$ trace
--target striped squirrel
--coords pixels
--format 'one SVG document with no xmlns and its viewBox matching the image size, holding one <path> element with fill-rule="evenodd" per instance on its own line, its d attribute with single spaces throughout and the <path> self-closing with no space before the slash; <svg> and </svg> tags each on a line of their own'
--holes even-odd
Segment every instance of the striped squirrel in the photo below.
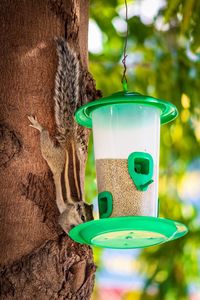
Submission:
<svg viewBox="0 0 200 300">
<path fill-rule="evenodd" d="M 80 184 L 76 168 L 77 150 L 76 145 L 73 141 L 72 137 L 75 133 L 77 126 L 74 120 L 74 113 L 77 107 L 77 103 L 79 98 L 79 79 L 80 67 L 79 60 L 75 52 L 69 47 L 64 38 L 57 38 L 56 41 L 57 46 L 58 64 L 55 80 L 55 93 L 54 97 L 55 107 L 55 117 L 57 134 L 52 140 L 47 129 L 42 126 L 34 116 L 27 116 L 30 122 L 30 126 L 36 129 L 40 132 L 40 144 L 42 156 L 46 161 L 53 175 L 56 192 L 56 201 L 60 214 L 59 223 L 67 234 L 71 228 L 87 220 L 93 219 L 92 212 L 92 206 L 82 201 Z M 69 164 L 73 166 L 73 177 L 77 193 L 76 202 L 70 190 L 68 169 L 69 171 Z M 71 157 L 69 157 L 69 147 L 71 150 Z"/>
</svg>

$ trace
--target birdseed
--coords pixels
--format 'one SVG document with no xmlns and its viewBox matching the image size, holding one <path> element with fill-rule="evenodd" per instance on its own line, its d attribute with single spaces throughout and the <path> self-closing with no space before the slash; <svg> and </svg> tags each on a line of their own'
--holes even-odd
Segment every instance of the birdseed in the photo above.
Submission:
<svg viewBox="0 0 200 300">
<path fill-rule="evenodd" d="M 128 215 L 136 216 L 140 215 L 147 216 L 152 216 L 153 206 L 149 198 L 148 200 L 145 194 L 149 191 L 141 191 L 137 190 L 135 185 L 129 174 L 128 169 L 128 163 L 127 159 L 97 159 L 96 162 L 97 179 L 98 191 L 100 193 L 104 191 L 107 191 L 111 193 L 113 197 L 113 209 L 112 213 L 110 217 L 125 216 L 130 216 Z"/>
</svg>

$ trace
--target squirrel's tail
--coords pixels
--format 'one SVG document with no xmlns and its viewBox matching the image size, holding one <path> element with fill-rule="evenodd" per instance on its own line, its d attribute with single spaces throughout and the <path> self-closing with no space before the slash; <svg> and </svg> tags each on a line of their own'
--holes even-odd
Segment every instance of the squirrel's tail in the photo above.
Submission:
<svg viewBox="0 0 200 300">
<path fill-rule="evenodd" d="M 54 97 L 55 105 L 55 118 L 59 137 L 59 141 L 65 142 L 68 133 L 69 133 L 74 113 L 76 109 L 79 95 L 79 62 L 78 58 L 76 54 L 69 46 L 64 38 L 56 38 L 57 48 L 58 62 L 58 66 L 55 81 L 55 93 Z"/>
</svg>

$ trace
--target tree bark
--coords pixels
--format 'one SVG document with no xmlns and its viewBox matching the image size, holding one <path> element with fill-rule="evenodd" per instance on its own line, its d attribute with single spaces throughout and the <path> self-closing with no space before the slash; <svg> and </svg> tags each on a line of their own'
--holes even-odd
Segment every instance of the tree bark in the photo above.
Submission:
<svg viewBox="0 0 200 300">
<path fill-rule="evenodd" d="M 55 135 L 54 100 L 54 83 L 57 64 L 55 37 L 64 37 L 79 55 L 81 63 L 81 72 L 80 76 L 83 88 L 80 93 L 79 106 L 85 102 L 96 98 L 97 94 L 93 81 L 87 70 L 88 0 L 0 0 L 0 26 L 1 30 L 0 39 L 0 69 L 1 73 L 0 92 L 0 172 L 1 176 L 0 187 L 0 230 L 1 234 L 0 245 L 1 252 L 0 259 L 0 299 L 89 299 L 93 288 L 95 267 L 93 261 L 91 248 L 75 243 L 60 228 L 57 221 L 59 213 L 55 203 L 55 189 L 51 172 L 41 153 L 39 145 L 39 134 L 28 126 L 27 115 L 36 115 L 41 123 L 48 128 L 51 134 Z M 77 137 L 81 138 L 82 148 L 81 153 L 77 153 L 76 163 L 79 167 L 79 177 L 83 196 L 84 171 L 87 152 L 88 130 L 79 127 L 73 138 L 73 143 L 78 143 Z M 74 182 L 70 181 L 71 187 L 73 191 Z"/>
</svg>

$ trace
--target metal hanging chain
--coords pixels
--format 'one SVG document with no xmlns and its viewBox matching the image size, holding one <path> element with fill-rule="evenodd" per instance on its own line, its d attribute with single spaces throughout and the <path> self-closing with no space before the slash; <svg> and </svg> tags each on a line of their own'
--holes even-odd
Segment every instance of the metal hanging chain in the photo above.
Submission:
<svg viewBox="0 0 200 300">
<path fill-rule="evenodd" d="M 127 54 L 127 49 L 128 33 L 128 11 L 127 0 L 125 0 L 125 14 L 126 12 L 125 18 L 127 26 L 126 34 L 125 39 L 124 45 L 123 56 L 122 62 L 124 69 L 123 73 L 122 78 L 121 80 L 124 91 L 125 92 L 127 92 L 128 88 L 127 83 L 128 83 L 127 81 L 126 72 L 127 70 L 126 59 L 128 55 Z"/>
</svg>

